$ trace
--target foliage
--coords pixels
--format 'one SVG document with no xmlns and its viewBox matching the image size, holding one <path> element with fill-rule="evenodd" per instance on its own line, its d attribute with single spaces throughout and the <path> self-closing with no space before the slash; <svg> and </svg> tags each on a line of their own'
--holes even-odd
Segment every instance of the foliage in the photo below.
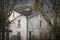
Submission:
<svg viewBox="0 0 60 40">
<path fill-rule="evenodd" d="M 60 0 L 48 0 L 50 1 L 44 0 L 36 0 L 37 3 L 39 7 L 39 10 L 44 18 L 48 23 L 50 27 L 52 27 L 51 33 L 52 32 L 55 36 L 56 38 L 56 36 L 60 35 L 60 25 L 58 28 L 57 23 L 58 12 L 59 14 L 60 12 L 60 8 L 59 10 L 60 4 Z M 47 11 L 49 15 L 49 11 L 51 15 L 51 12 L 53 16 L 52 15 L 53 19 L 53 24 L 52 24 L 50 19 L 48 15 L 45 14 L 47 14 Z M 49 6 L 46 8 L 49 10 L 45 11 L 47 10 L 43 8 L 45 8 L 44 5 L 45 5 Z M 43 3 L 40 2 L 43 1 Z M 50 11 L 52 10 L 52 12 Z M 42 7 L 42 5 L 43 5 L 43 6 Z M 59 37 L 60 37 L 60 36 L 59 36 Z"/>
<path fill-rule="evenodd" d="M 10 6 L 9 1 L 10 0 L 0 0 L 0 33 L 2 33 L 2 35 L 0 34 L 1 35 L 0 38 L 1 40 L 5 40 L 5 33 L 6 32 L 8 32 L 4 30 L 6 29 L 5 28 L 7 27 L 7 31 L 8 30 L 10 20 L 9 22 L 8 18 L 10 17 L 11 13 L 8 13 L 13 10 L 15 5 L 14 2 L 15 4 L 16 0 L 14 0 L 12 4 Z M 8 34 L 10 33 L 7 33 L 6 36 Z M 6 40 L 8 40 L 7 38 Z M 8 35 L 8 36 L 9 36 L 10 35 Z"/>
</svg>

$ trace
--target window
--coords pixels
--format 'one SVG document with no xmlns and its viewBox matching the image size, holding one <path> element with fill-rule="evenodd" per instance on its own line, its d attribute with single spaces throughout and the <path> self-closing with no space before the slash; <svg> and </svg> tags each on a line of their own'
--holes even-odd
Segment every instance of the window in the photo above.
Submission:
<svg viewBox="0 0 60 40">
<path fill-rule="evenodd" d="M 20 20 L 18 20 L 18 28 L 20 28 Z"/>
<path fill-rule="evenodd" d="M 42 20 L 40 20 L 40 28 L 42 28 Z"/>
<path fill-rule="evenodd" d="M 33 32 L 29 31 L 29 40 L 31 40 L 32 33 Z"/>
<path fill-rule="evenodd" d="M 21 40 L 21 33 L 19 32 L 17 32 L 17 40 Z"/>
<path fill-rule="evenodd" d="M 15 17 L 13 12 L 13 19 Z"/>
<path fill-rule="evenodd" d="M 40 18 L 42 18 L 42 15 L 40 13 Z"/>
</svg>

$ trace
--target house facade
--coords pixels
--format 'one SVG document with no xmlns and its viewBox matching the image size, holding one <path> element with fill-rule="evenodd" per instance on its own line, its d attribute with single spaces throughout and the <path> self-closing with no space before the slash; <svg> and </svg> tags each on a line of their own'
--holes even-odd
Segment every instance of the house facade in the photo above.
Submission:
<svg viewBox="0 0 60 40">
<path fill-rule="evenodd" d="M 36 13 L 29 16 L 25 16 L 15 11 L 14 10 L 9 19 L 9 20 L 13 22 L 11 22 L 10 26 L 10 30 L 12 30 L 11 34 L 10 32 L 9 35 L 10 40 L 28 40 L 32 39 L 32 36 L 34 39 L 34 36 L 36 40 L 40 39 L 39 38 L 44 40 L 45 39 L 48 37 L 49 37 L 49 28 L 48 24 L 41 14 L 40 13 Z M 20 17 L 17 17 L 18 16 Z M 14 20 L 14 19 L 15 19 L 16 20 Z M 12 20 L 13 20 L 13 21 L 12 21 Z"/>
<path fill-rule="evenodd" d="M 10 25 L 10 29 L 13 32 L 9 33 L 9 38 L 10 40 L 26 40 L 26 33 L 28 33 L 26 32 L 26 25 L 28 24 L 26 23 L 26 17 L 18 13 L 16 11 L 13 11 L 9 19 L 10 21 L 12 21 Z M 19 17 L 18 16 L 19 16 Z M 13 21 L 12 20 L 13 20 Z"/>
<path fill-rule="evenodd" d="M 31 37 L 29 36 L 33 37 L 33 34 L 35 36 L 36 40 L 41 39 L 41 40 L 45 40 L 49 35 L 49 26 L 45 19 L 43 17 L 40 13 L 35 13 L 37 14 L 33 14 L 29 16 L 28 17 L 28 32 L 29 30 L 28 34 L 30 35 L 27 36 Z"/>
</svg>

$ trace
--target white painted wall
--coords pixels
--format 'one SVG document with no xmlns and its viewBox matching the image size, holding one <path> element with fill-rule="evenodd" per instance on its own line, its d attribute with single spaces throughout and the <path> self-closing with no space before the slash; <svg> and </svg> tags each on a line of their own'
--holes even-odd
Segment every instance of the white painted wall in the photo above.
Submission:
<svg viewBox="0 0 60 40">
<path fill-rule="evenodd" d="M 48 24 L 45 20 L 41 14 L 38 14 L 34 16 L 29 18 L 28 21 L 29 32 L 30 31 L 32 31 L 32 36 L 33 34 L 38 37 L 39 37 L 39 31 L 43 31 L 42 32 L 46 30 L 46 29 L 49 30 L 47 29 L 48 25 L 47 27 Z M 40 29 L 39 30 L 40 26 L 40 20 L 42 20 L 42 28 Z"/>
<path fill-rule="evenodd" d="M 17 32 L 20 32 L 21 33 L 22 40 L 26 40 L 26 38 L 27 37 L 26 34 L 27 34 L 27 25 L 28 25 L 28 34 L 29 34 L 29 31 L 32 31 L 32 36 L 34 34 L 35 36 L 39 37 L 40 34 L 39 34 L 39 32 L 43 32 L 42 34 L 44 34 L 44 32 L 48 31 L 48 29 L 47 29 L 49 26 L 47 26 L 48 24 L 41 14 L 38 14 L 36 15 L 36 14 L 32 15 L 33 17 L 30 16 L 30 17 L 28 17 L 28 24 L 27 24 L 27 20 L 25 16 L 22 15 L 22 16 L 18 17 L 16 20 L 14 20 L 15 23 L 12 22 L 10 25 L 10 28 L 12 30 L 12 33 L 10 33 L 10 37 L 12 37 L 13 35 L 17 35 Z M 18 27 L 18 24 L 17 23 L 18 23 L 17 21 L 20 19 L 21 22 L 21 25 L 20 28 L 17 28 Z M 13 11 L 15 16 L 15 19 L 18 15 L 21 15 L 21 14 L 20 14 L 14 11 Z M 40 20 L 42 20 L 42 28 L 40 28 Z M 9 19 L 10 21 L 14 19 L 12 16 L 13 14 L 10 17 Z M 29 35 L 28 36 L 29 37 Z M 35 15 L 35 16 L 34 16 Z M 40 29 L 39 28 L 40 28 Z"/>
<path fill-rule="evenodd" d="M 9 37 L 11 37 L 18 34 L 16 33 L 19 32 L 21 33 L 22 40 L 26 40 L 26 32 L 27 34 L 26 28 L 27 24 L 26 21 L 26 17 L 22 15 L 12 22 L 10 25 L 10 29 L 12 30 L 12 33 L 10 33 Z M 18 16 L 22 14 L 20 14 L 16 12 L 14 10 L 9 19 L 10 21 L 17 17 Z M 22 21 L 21 22 L 20 25 L 21 23 L 20 28 L 16 28 L 19 26 L 18 25 L 18 20 Z M 13 18 L 13 14 L 14 12 L 14 16 Z M 16 23 L 13 23 L 14 22 Z"/>
</svg>

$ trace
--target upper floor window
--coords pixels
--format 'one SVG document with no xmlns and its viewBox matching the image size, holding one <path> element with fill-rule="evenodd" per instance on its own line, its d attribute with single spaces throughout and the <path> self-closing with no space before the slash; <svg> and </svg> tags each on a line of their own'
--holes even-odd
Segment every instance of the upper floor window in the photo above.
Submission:
<svg viewBox="0 0 60 40">
<path fill-rule="evenodd" d="M 40 20 L 40 28 L 42 28 L 42 20 Z"/>
<path fill-rule="evenodd" d="M 42 15 L 40 13 L 40 18 L 42 18 Z"/>
<path fill-rule="evenodd" d="M 20 28 L 20 20 L 18 20 L 18 28 Z"/>
<path fill-rule="evenodd" d="M 13 12 L 13 19 L 15 17 Z"/>
</svg>

